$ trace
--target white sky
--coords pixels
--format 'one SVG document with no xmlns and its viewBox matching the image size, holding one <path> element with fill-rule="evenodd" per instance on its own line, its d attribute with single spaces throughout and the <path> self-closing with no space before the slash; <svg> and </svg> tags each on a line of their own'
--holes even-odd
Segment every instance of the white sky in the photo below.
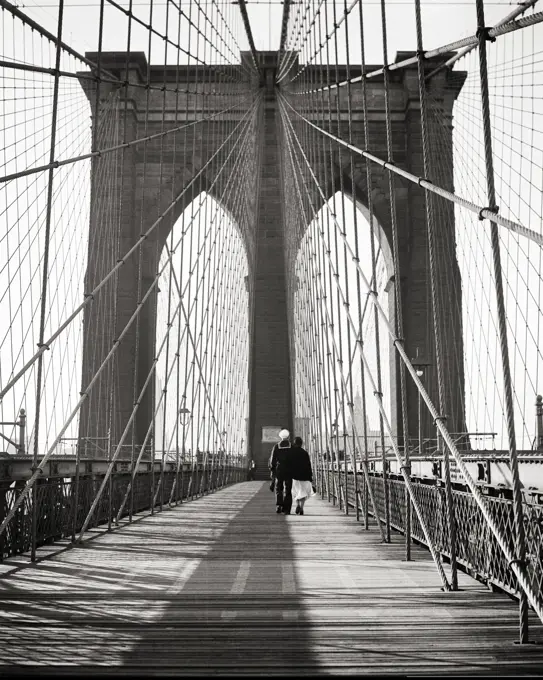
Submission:
<svg viewBox="0 0 543 680">
<path fill-rule="evenodd" d="M 541 186 L 543 110 L 541 106 L 543 82 L 538 64 L 543 35 L 539 27 L 489 46 L 496 166 L 500 211 L 541 232 Z M 468 409 L 468 430 L 498 431 L 497 447 L 503 446 L 503 405 L 500 370 L 494 370 L 498 358 L 492 296 L 487 234 L 474 244 L 473 232 L 482 233 L 483 226 L 473 215 L 456 211 L 458 250 L 463 277 L 465 314 L 470 313 L 475 330 L 466 321 L 464 333 L 473 333 L 466 350 L 467 389 L 472 403 Z M 505 233 L 503 237 L 510 328 L 516 384 L 519 447 L 528 449 L 534 434 L 533 403 L 535 394 L 543 390 L 543 365 L 539 351 L 542 317 L 541 250 Z M 28 214 L 24 223 L 18 218 L 18 230 L 28 229 L 27 236 L 14 232 L 14 212 L 3 213 L 0 236 L 9 233 L 0 244 L 0 287 L 4 292 L 0 308 L 1 318 L 12 318 L 13 310 L 20 304 L 13 289 L 11 302 L 5 294 L 5 282 L 11 276 L 4 260 L 14 261 L 18 245 L 27 242 L 23 267 L 27 268 L 18 289 L 25 289 L 32 274 L 34 278 L 17 319 L 18 335 L 11 334 L 11 348 L 3 344 L 0 381 L 3 385 L 16 356 L 28 358 L 35 348 L 35 322 L 40 279 L 36 254 L 32 255 L 31 233 L 39 244 L 40 220 L 31 225 L 33 204 L 44 185 L 43 176 L 36 181 L 16 185 Z M 78 172 L 70 175 L 70 185 L 60 183 L 55 218 L 58 229 L 54 260 L 59 284 L 56 307 L 48 322 L 51 330 L 81 299 L 82 286 L 74 284 L 74 277 L 81 269 L 86 240 L 88 164 L 80 164 Z M 4 97 L 3 112 L 14 126 L 3 133 L 5 172 L 30 166 L 47 152 L 48 97 L 42 93 L 47 76 L 27 79 L 26 88 Z M 470 74 L 455 114 L 455 185 L 458 193 L 486 206 L 477 89 L 477 57 L 476 52 L 458 64 Z M 475 33 L 475 2 L 447 2 L 423 1 L 424 42 L 427 49 Z M 77 366 L 66 358 L 76 356 L 80 342 L 80 323 L 75 323 L 55 352 L 67 378 L 48 393 L 47 430 L 49 441 L 72 407 L 80 387 Z M 64 157 L 88 150 L 89 108 L 76 80 L 64 81 L 66 103 L 64 129 L 71 133 L 59 141 L 58 153 Z M 68 0 L 65 9 L 63 40 L 81 52 L 97 50 L 99 3 Z M 412 0 L 388 1 L 387 6 L 389 60 L 393 60 L 397 51 L 416 49 Z M 1 34 L 3 57 L 51 67 L 54 51 L 22 36 L 6 19 Z M 282 5 L 248 3 L 248 10 L 257 49 L 278 49 Z M 379 2 L 365 0 L 366 62 L 382 64 Z M 127 19 L 117 10 L 106 4 L 102 50 L 125 51 Z M 17 5 L 51 32 L 56 33 L 56 4 L 27 2 Z M 220 2 L 219 7 L 233 29 L 229 46 L 248 47 L 237 5 Z M 485 2 L 487 25 L 497 22 L 517 4 L 510 2 Z M 148 52 L 148 32 L 134 24 L 130 50 Z M 2 419 L 8 420 L 23 402 L 23 382 L 14 399 L 3 402 Z M 181 5 L 210 37 L 214 27 L 204 22 L 195 2 Z M 154 3 L 153 24 L 160 31 L 165 25 L 165 3 Z M 153 63 L 164 63 L 164 43 L 154 36 L 151 47 Z M 35 146 L 22 149 L 9 144 L 29 134 L 38 139 Z M 135 12 L 146 22 L 149 17 L 149 3 L 134 1 Z M 210 63 L 218 59 L 201 40 L 199 56 Z M 66 223 L 62 215 L 70 215 L 71 246 L 67 250 Z M 55 376 L 54 351 L 48 358 L 49 375 Z M 351 64 L 356 62 L 357 42 L 351 40 Z M 170 47 L 166 61 L 176 64 L 177 52 Z M 13 197 L 13 184 L 2 196 L 8 205 Z M 37 108 L 32 99 L 40 96 L 44 106 Z M 211 2 L 199 4 L 211 13 Z M 182 34 L 181 43 L 188 48 L 187 35 Z M 26 113 L 17 113 L 24 99 Z M 338 17 L 343 9 L 343 2 L 337 2 Z M 175 37 L 175 27 L 170 20 L 170 34 Z M 76 69 L 80 66 L 73 60 L 68 68 Z M 290 11 L 296 17 L 297 4 Z M 344 59 L 340 41 L 340 62 Z"/>
<path fill-rule="evenodd" d="M 422 0 L 423 30 L 425 46 L 430 49 L 475 33 L 476 26 L 475 5 L 473 1 L 454 2 L 438 0 Z M 65 40 L 77 50 L 97 50 L 98 32 L 99 2 L 86 0 L 67 0 L 65 7 Z M 282 5 L 276 1 L 264 4 L 250 1 L 246 4 L 256 48 L 260 50 L 278 49 L 279 45 L 282 10 Z M 399 50 L 415 50 L 415 26 L 412 0 L 387 0 L 388 45 L 390 58 Z M 364 0 L 366 26 L 376 26 L 367 36 L 367 62 L 378 64 L 382 62 L 382 43 L 380 37 L 380 0 Z M 103 50 L 122 51 L 126 43 L 126 19 L 119 17 L 119 11 L 106 3 L 105 12 Z M 51 31 L 55 32 L 57 17 L 57 3 L 26 1 L 17 5 Z M 487 24 L 491 25 L 510 12 L 518 3 L 507 0 L 485 2 Z M 147 37 L 145 29 L 136 27 L 131 49 L 147 51 Z M 134 11 L 143 19 L 149 19 L 149 1 L 133 0 Z M 155 25 L 159 26 L 166 2 L 154 3 Z M 238 7 L 225 2 L 218 2 L 221 9 L 239 12 Z M 249 49 L 244 34 L 239 33 L 240 46 L 244 49 Z M 191 2 L 181 2 L 182 9 L 188 13 Z M 207 10 L 211 5 L 209 0 L 198 4 Z M 337 4 L 338 14 L 343 10 L 344 2 L 340 0 Z M 295 17 L 298 5 L 292 5 L 291 14 Z M 124 1 L 118 4 L 128 8 L 128 2 Z M 192 2 L 194 13 L 196 2 Z"/>
</svg>

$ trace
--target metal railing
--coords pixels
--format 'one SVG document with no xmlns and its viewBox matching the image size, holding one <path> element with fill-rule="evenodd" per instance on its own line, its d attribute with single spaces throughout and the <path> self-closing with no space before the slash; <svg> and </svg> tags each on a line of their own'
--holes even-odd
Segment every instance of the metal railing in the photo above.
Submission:
<svg viewBox="0 0 543 680">
<path fill-rule="evenodd" d="M 186 464 L 164 472 L 150 470 L 136 474 L 134 483 L 132 507 L 127 504 L 122 508 L 132 476 L 129 471 L 116 472 L 112 474 L 112 484 L 106 487 L 88 528 L 107 524 L 110 528 L 118 516 L 124 517 L 141 512 L 161 510 L 165 507 L 173 507 L 186 500 L 191 500 L 245 479 L 247 474 L 245 466 L 228 465 L 214 466 L 211 460 L 206 464 Z M 37 484 L 37 493 L 27 495 L 4 532 L 0 537 L 0 559 L 22 554 L 30 550 L 32 546 L 32 531 L 33 501 L 35 497 L 37 524 L 36 539 L 37 547 L 67 538 L 74 542 L 83 524 L 103 479 L 103 473 L 66 478 L 58 477 L 39 480 Z M 1 504 L 0 509 L 0 523 L 7 515 L 26 485 L 24 480 L 12 481 L 8 479 L 0 481 Z"/>
<path fill-rule="evenodd" d="M 471 492 L 452 490 L 453 506 L 456 529 L 456 561 L 466 573 L 487 584 L 495 586 L 516 597 L 520 597 L 517 581 Z M 448 525 L 446 515 L 445 487 L 412 482 L 435 548 L 447 562 L 450 558 Z M 527 568 L 528 579 L 532 587 L 540 597 L 543 592 L 543 505 L 524 501 L 523 506 L 523 522 L 526 534 Z M 370 474 L 370 481 L 379 516 L 383 522 L 385 515 L 385 484 L 388 490 L 390 526 L 401 533 L 405 532 L 407 511 L 404 480 L 384 478 L 379 474 Z M 362 484 L 358 484 L 358 498 L 355 498 L 354 475 L 345 477 L 324 469 L 323 474 L 331 496 L 335 501 L 346 492 L 348 506 L 373 517 L 366 487 Z M 511 549 L 514 545 L 514 512 L 512 499 L 487 496 L 483 500 L 497 525 L 509 539 Z M 412 536 L 418 543 L 428 546 L 416 514 L 412 513 L 411 520 Z"/>
</svg>

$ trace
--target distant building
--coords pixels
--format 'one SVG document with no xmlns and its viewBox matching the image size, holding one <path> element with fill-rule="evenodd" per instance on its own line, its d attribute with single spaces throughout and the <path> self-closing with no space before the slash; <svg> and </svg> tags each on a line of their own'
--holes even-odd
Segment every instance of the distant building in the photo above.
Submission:
<svg viewBox="0 0 543 680">
<path fill-rule="evenodd" d="M 367 436 L 368 455 L 372 455 L 378 449 L 380 454 L 381 438 L 380 429 L 370 429 L 368 417 L 364 420 L 363 414 L 362 399 L 358 389 L 354 398 L 353 410 L 355 431 L 358 436 L 358 440 L 356 447 L 358 458 L 363 452 L 363 448 L 365 444 L 365 433 Z M 347 446 L 348 452 L 352 454 L 353 446 L 353 420 L 348 413 L 347 420 Z M 385 433 L 385 447 L 388 443 L 388 437 Z"/>
</svg>

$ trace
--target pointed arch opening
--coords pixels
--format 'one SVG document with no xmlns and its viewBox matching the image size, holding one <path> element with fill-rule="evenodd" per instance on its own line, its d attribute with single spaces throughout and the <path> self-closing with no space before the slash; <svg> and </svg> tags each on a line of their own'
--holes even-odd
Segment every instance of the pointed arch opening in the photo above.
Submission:
<svg viewBox="0 0 543 680">
<path fill-rule="evenodd" d="M 395 423 L 396 383 L 396 361 L 390 339 L 382 320 L 376 318 L 364 279 L 378 292 L 379 303 L 387 311 L 390 322 L 394 320 L 394 291 L 391 285 L 393 270 L 391 250 L 382 227 L 375 218 L 371 227 L 365 207 L 339 191 L 321 209 L 304 234 L 296 257 L 293 302 L 293 364 L 296 428 L 304 438 L 320 449 L 334 466 L 334 450 L 340 463 L 345 460 L 345 450 L 359 458 L 366 444 L 371 451 L 381 448 L 379 409 L 369 377 L 360 357 L 359 338 L 375 383 L 380 385 L 385 410 L 391 423 Z M 373 281 L 372 256 L 375 260 L 376 282 Z"/>
<path fill-rule="evenodd" d="M 155 455 L 170 460 L 182 459 L 203 462 L 210 456 L 220 453 L 242 457 L 247 445 L 249 338 L 248 263 L 245 245 L 239 229 L 227 211 L 209 194 L 202 192 L 183 212 L 172 227 L 161 252 L 159 263 L 160 278 L 156 317 L 156 351 L 157 361 L 155 391 Z"/>
</svg>

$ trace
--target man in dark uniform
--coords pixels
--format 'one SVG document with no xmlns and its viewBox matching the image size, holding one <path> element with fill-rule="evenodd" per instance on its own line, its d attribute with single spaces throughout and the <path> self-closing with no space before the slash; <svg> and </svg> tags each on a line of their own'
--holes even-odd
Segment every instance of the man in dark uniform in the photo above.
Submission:
<svg viewBox="0 0 543 680">
<path fill-rule="evenodd" d="M 288 430 L 281 430 L 279 434 L 280 438 L 280 442 L 273 447 L 270 460 L 270 467 L 275 478 L 276 508 L 276 513 L 290 514 L 292 503 L 292 476 L 290 466 L 291 443 L 290 443 Z"/>
</svg>

